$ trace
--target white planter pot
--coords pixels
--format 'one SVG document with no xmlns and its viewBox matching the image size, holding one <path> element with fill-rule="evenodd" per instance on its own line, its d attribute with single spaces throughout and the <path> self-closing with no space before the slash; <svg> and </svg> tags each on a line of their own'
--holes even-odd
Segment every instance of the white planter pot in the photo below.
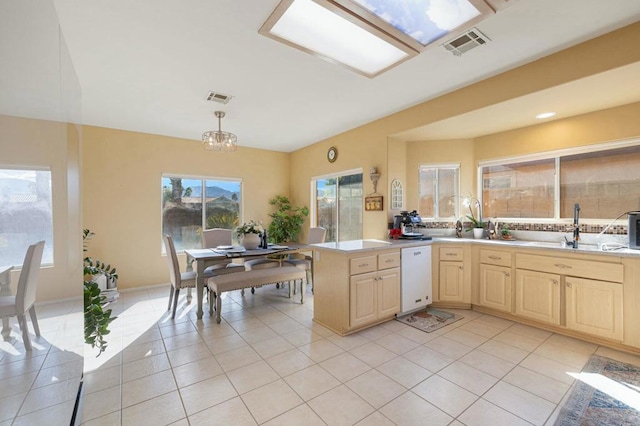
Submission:
<svg viewBox="0 0 640 426">
<path fill-rule="evenodd" d="M 482 228 L 473 228 L 474 238 L 475 239 L 482 239 L 484 236 L 484 231 L 486 231 Z"/>
<path fill-rule="evenodd" d="M 260 243 L 260 238 L 259 234 L 251 233 L 249 233 L 242 236 L 241 245 L 247 250 L 253 250 L 257 249 Z"/>
</svg>

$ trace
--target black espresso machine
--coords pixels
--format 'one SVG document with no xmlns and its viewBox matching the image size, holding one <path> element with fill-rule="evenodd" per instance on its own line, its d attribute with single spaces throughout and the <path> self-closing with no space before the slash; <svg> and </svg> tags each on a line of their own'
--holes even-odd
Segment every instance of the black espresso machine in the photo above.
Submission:
<svg viewBox="0 0 640 426">
<path fill-rule="evenodd" d="M 413 212 L 401 211 L 399 215 L 394 215 L 393 228 L 402 230 L 402 237 L 407 238 L 419 238 L 423 236 L 422 234 L 417 228 L 425 227 L 420 216 L 418 214 L 416 210 L 411 211 Z"/>
</svg>

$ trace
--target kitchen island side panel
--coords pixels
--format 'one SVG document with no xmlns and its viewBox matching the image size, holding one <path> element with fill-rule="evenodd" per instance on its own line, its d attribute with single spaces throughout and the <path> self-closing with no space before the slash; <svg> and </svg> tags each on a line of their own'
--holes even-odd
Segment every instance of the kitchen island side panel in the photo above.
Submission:
<svg viewBox="0 0 640 426">
<path fill-rule="evenodd" d="M 345 253 L 319 250 L 314 253 L 314 307 L 314 320 L 318 323 L 327 327 L 341 334 L 346 333 L 349 323 L 349 304 L 350 300 L 349 285 L 349 256 Z"/>
</svg>

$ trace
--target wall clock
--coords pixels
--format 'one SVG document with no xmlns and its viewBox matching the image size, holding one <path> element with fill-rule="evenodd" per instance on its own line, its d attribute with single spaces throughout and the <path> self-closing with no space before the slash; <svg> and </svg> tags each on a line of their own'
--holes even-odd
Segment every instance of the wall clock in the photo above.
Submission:
<svg viewBox="0 0 640 426">
<path fill-rule="evenodd" d="M 338 154 L 337 148 L 335 147 L 330 147 L 327 153 L 327 157 L 328 161 L 332 163 L 336 161 Z"/>
</svg>

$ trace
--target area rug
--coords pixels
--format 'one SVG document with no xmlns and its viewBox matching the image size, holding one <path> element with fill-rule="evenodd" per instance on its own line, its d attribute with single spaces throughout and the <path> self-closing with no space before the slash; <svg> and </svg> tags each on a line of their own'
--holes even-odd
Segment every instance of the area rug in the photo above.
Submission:
<svg viewBox="0 0 640 426">
<path fill-rule="evenodd" d="M 604 357 L 593 355 L 578 377 L 574 388 L 568 400 L 561 409 L 555 422 L 554 426 L 593 425 L 640 425 L 640 367 L 628 364 Z"/>
<path fill-rule="evenodd" d="M 428 333 L 436 330 L 464 318 L 462 316 L 446 312 L 438 309 L 431 308 L 427 308 L 422 310 L 396 318 L 396 320 Z"/>
</svg>

